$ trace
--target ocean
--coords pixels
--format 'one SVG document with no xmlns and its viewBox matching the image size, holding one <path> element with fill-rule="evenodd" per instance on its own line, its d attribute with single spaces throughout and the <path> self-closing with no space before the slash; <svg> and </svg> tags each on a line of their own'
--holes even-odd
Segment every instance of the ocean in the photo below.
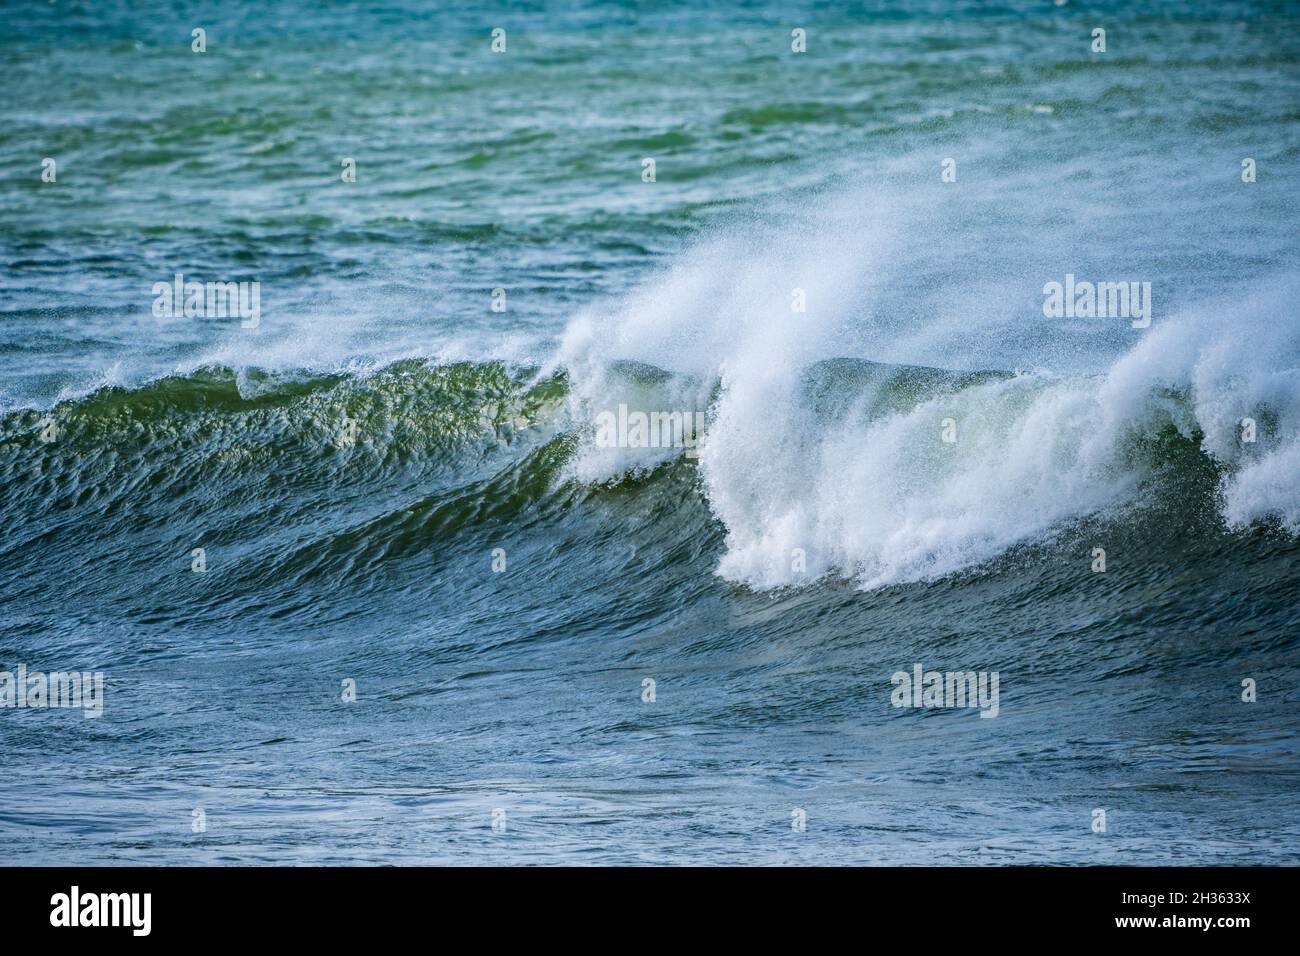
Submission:
<svg viewBox="0 0 1300 956">
<path fill-rule="evenodd" d="M 17 2 L 0 16 L 0 823 L 11 864 L 1300 864 L 1300 8 L 1271 2 L 532 3 Z M 84 675 L 79 706 L 55 706 L 54 682 L 51 673 Z"/>
</svg>

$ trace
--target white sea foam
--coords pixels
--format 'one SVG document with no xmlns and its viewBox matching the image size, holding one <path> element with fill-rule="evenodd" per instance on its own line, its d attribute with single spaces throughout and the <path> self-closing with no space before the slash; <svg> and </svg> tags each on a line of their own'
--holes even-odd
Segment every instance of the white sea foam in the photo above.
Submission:
<svg viewBox="0 0 1300 956">
<path fill-rule="evenodd" d="M 862 324 L 887 326 L 889 317 L 872 314 L 872 295 L 899 266 L 882 211 L 865 215 L 861 207 L 833 206 L 819 211 L 817 232 L 793 229 L 764 244 L 726 235 L 701 245 L 613 310 L 590 310 L 572 321 L 555 361 L 572 375 L 571 412 L 580 422 L 619 400 L 663 408 L 710 407 L 699 464 L 710 507 L 726 528 L 726 549 L 717 571 L 728 579 L 762 588 L 800 583 L 827 573 L 846 575 L 865 587 L 935 578 L 987 561 L 1018 543 L 1043 539 L 1069 519 L 1127 507 L 1160 480 L 1154 462 L 1134 453 L 1134 438 L 1153 437 L 1171 425 L 1224 466 L 1221 515 L 1234 528 L 1269 517 L 1300 533 L 1300 327 L 1291 309 L 1300 285 L 1294 277 L 1266 281 L 1252 292 L 1161 317 L 1117 358 L 1097 352 L 1094 370 L 1052 374 L 1048 347 L 1039 371 L 922 391 L 902 407 L 882 410 L 861 396 L 848 413 L 828 418 L 806 388 L 808 369 L 820 361 L 849 355 L 874 336 Z M 570 476 L 595 482 L 662 461 L 671 449 L 599 449 L 588 439 L 572 462 Z M 629 360 L 673 373 L 666 382 L 633 385 L 618 364 Z M 942 315 L 911 337 L 933 347 L 937 335 L 975 334 Z M 806 288 L 811 306 L 805 315 L 790 311 L 792 287 Z M 1240 441 L 1243 418 L 1260 422 L 1255 444 Z M 945 419 L 951 419 L 956 441 L 942 441 Z M 888 360 L 907 362 L 894 350 Z"/>
</svg>

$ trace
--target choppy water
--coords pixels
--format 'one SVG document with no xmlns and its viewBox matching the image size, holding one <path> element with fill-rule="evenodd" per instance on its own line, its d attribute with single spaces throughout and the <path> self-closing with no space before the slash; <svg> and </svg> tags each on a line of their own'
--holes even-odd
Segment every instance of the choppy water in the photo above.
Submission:
<svg viewBox="0 0 1300 956">
<path fill-rule="evenodd" d="M 0 828 L 29 862 L 1295 863 L 1299 861 L 1300 343 L 1297 198 L 1300 194 L 1300 17 L 1289 4 L 819 4 L 790 12 L 780 5 L 527 5 L 488 15 L 468 5 L 57 4 L 11 4 L 0 26 L 0 669 L 104 671 L 104 714 L 0 707 Z M 999 672 L 999 712 L 891 707 L 891 674 L 913 667 Z M 1151 282 L 1152 323 L 1043 316 L 1043 284 L 1065 278 Z M 155 283 L 258 280 L 261 320 L 155 317 Z M 698 450 L 603 448 L 599 423 L 619 407 L 705 415 Z M 190 52 L 193 27 L 207 29 L 207 53 Z M 807 54 L 790 52 L 793 28 L 807 29 Z M 1107 29 L 1107 52 L 1089 51 L 1093 27 Z"/>
</svg>

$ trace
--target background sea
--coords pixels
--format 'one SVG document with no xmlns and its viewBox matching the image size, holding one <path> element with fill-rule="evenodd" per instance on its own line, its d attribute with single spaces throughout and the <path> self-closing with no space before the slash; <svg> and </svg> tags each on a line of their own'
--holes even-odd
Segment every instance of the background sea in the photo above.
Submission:
<svg viewBox="0 0 1300 956">
<path fill-rule="evenodd" d="M 541 4 L 64 2 L 7 2 L 0 34 L 0 669 L 104 671 L 104 711 L 0 708 L 0 824 L 8 863 L 366 863 L 1239 864 L 1300 862 L 1300 315 L 1300 12 L 1293 3 L 549 3 Z M 999 712 L 891 707 L 892 673 L 924 668 L 1000 673 Z M 616 408 L 707 413 L 700 450 L 602 448 L 594 423 Z M 1044 283 L 1150 281 L 1153 322 L 1043 316 Z M 154 283 L 258 280 L 261 320 L 154 316 Z"/>
</svg>

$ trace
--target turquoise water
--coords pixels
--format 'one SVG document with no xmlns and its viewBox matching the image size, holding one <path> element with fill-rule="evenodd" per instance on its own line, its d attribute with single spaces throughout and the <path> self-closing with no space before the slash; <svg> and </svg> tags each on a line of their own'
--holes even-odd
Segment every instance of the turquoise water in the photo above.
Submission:
<svg viewBox="0 0 1300 956">
<path fill-rule="evenodd" d="M 1051 863 L 1297 863 L 1297 678 L 1300 674 L 1300 343 L 1297 200 L 1300 195 L 1300 17 L 1290 4 L 940 4 L 514 5 L 128 4 L 11 4 L 0 37 L 0 669 L 104 671 L 104 714 L 0 707 L 0 827 L 38 862 Z M 999 712 L 892 707 L 892 675 L 914 666 L 1000 674 Z M 1150 283 L 1150 320 L 1045 316 L 1043 285 L 1066 279 Z M 187 280 L 260 283 L 260 318 L 155 315 L 155 284 Z M 704 416 L 698 448 L 605 447 L 599 424 L 620 408 Z"/>
</svg>

